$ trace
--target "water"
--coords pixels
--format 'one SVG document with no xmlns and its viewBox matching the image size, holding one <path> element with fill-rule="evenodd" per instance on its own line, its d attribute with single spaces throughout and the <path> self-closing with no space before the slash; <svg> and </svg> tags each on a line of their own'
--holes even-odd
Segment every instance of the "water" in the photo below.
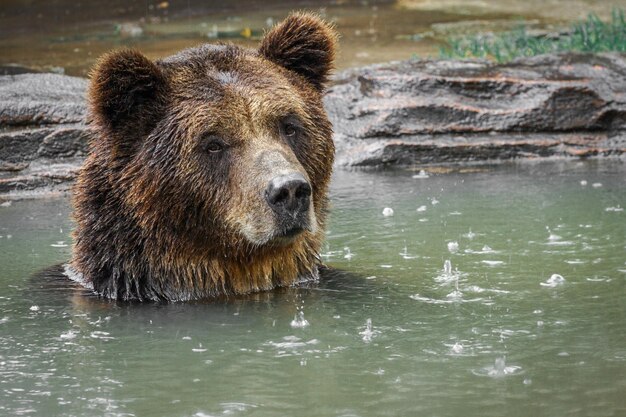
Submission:
<svg viewBox="0 0 626 417">
<path fill-rule="evenodd" d="M 606 211 L 610 207 L 626 207 L 626 167 L 622 161 L 514 163 L 455 172 L 429 170 L 429 178 L 415 179 L 412 172 L 336 172 L 332 187 L 332 217 L 324 250 L 325 262 L 352 274 L 332 276 L 312 286 L 211 303 L 119 304 L 88 297 L 57 283 L 31 277 L 36 271 L 69 258 L 71 225 L 67 198 L 16 201 L 0 210 L 0 415 L 71 416 L 95 415 L 208 416 L 415 416 L 626 416 L 626 302 L 626 220 L 624 211 Z M 384 207 L 394 207 L 394 217 L 382 217 Z M 458 242 L 458 251 L 450 252 L 447 243 Z M 582 179 L 603 187 L 581 186 Z"/>
<path fill-rule="evenodd" d="M 337 64 L 339 69 L 414 57 L 438 56 L 439 48 L 448 37 L 469 33 L 511 30 L 523 19 L 530 29 L 554 31 L 593 12 L 607 20 L 613 7 L 625 7 L 624 0 L 529 0 L 522 2 L 514 0 L 395 0 L 341 0 L 271 0 L 267 1 L 245 0 L 230 2 L 211 0 L 196 0 L 178 1 L 108 0 L 104 8 L 100 2 L 79 2 L 72 0 L 43 1 L 3 0 L 0 6 L 0 66 L 13 63 L 44 71 L 61 72 L 70 75 L 86 76 L 98 57 L 109 50 L 124 47 L 137 48 L 153 59 L 173 54 L 181 49 L 207 42 L 228 41 L 247 47 L 257 47 L 264 30 L 282 19 L 292 10 L 308 10 L 316 12 L 335 24 L 341 35 L 341 48 Z"/>
</svg>

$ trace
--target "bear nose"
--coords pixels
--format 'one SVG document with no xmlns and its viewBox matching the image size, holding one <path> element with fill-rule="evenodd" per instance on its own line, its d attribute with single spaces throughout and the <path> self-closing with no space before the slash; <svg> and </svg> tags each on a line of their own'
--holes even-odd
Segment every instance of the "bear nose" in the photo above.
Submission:
<svg viewBox="0 0 626 417">
<path fill-rule="evenodd" d="M 265 195 L 267 201 L 271 208 L 278 214 L 287 214 L 294 217 L 300 213 L 308 210 L 310 197 L 312 190 L 310 185 L 301 173 L 291 173 L 293 174 L 284 175 L 273 178 L 270 182 L 266 190 Z"/>
</svg>

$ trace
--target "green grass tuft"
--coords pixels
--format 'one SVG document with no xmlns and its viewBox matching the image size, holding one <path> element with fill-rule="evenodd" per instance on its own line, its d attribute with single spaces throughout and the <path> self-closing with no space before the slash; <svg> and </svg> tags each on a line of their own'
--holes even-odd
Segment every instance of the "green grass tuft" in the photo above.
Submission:
<svg viewBox="0 0 626 417">
<path fill-rule="evenodd" d="M 452 38 L 448 40 L 449 46 L 440 48 L 440 56 L 446 58 L 485 58 L 500 62 L 506 62 L 519 57 L 535 56 L 540 54 L 570 51 L 591 52 L 626 52 L 626 21 L 624 11 L 620 9 L 613 9 L 610 22 L 604 22 L 594 14 L 590 14 L 586 20 L 573 24 L 567 32 L 551 36 L 534 36 L 528 33 L 526 28 L 523 24 L 511 31 L 497 34 L 479 35 Z"/>
</svg>

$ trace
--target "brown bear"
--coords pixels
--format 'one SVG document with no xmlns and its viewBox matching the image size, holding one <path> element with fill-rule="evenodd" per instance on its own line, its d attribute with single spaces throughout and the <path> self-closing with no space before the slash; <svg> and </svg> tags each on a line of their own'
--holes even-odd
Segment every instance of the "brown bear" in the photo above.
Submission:
<svg viewBox="0 0 626 417">
<path fill-rule="evenodd" d="M 202 45 L 154 62 L 134 50 L 117 51 L 101 57 L 92 74 L 89 92 L 90 116 L 94 131 L 90 154 L 79 174 L 73 200 L 75 221 L 73 254 L 67 273 L 103 296 L 123 300 L 187 300 L 257 292 L 317 278 L 320 248 L 327 218 L 327 195 L 334 157 L 332 127 L 323 108 L 322 97 L 333 64 L 337 37 L 333 28 L 312 14 L 294 13 L 264 36 L 257 51 L 228 44 Z"/>
</svg>

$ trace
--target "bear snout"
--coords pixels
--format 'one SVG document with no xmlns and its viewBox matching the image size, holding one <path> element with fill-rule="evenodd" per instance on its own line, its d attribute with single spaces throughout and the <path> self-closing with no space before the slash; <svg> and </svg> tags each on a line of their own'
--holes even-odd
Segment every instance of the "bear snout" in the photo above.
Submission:
<svg viewBox="0 0 626 417">
<path fill-rule="evenodd" d="M 309 183 L 301 173 L 296 172 L 275 177 L 270 181 L 265 191 L 265 198 L 269 206 L 276 215 L 279 228 L 279 235 L 290 237 L 298 234 L 309 227 L 309 219 L 308 212 L 310 208 L 310 201 L 312 189 Z"/>
</svg>

